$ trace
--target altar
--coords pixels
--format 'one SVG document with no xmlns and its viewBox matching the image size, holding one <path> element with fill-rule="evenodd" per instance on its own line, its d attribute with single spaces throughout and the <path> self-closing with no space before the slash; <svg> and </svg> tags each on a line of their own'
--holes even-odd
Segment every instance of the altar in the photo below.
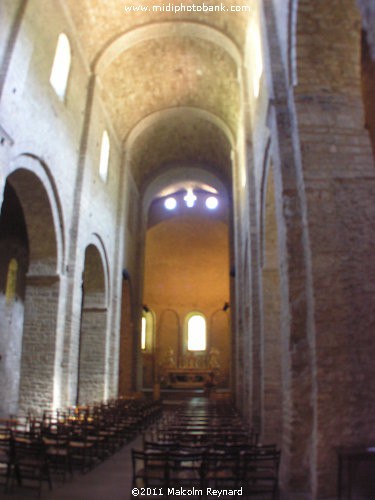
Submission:
<svg viewBox="0 0 375 500">
<path fill-rule="evenodd" d="M 197 388 L 204 388 L 207 383 L 212 383 L 214 378 L 214 373 L 211 369 L 191 368 L 174 368 L 168 370 L 167 377 L 167 384 L 170 388 L 177 389 L 190 388 L 188 389 Z"/>
</svg>

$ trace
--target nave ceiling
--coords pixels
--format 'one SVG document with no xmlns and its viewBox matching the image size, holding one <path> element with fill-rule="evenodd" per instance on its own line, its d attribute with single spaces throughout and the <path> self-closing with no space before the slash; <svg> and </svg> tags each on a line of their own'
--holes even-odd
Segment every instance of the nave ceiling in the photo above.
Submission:
<svg viewBox="0 0 375 500">
<path fill-rule="evenodd" d="M 247 29 L 252 12 L 154 12 L 153 6 L 184 5 L 219 5 L 219 2 L 186 0 L 176 3 L 129 0 L 79 0 L 66 0 L 80 43 L 93 71 L 97 74 L 100 81 L 101 95 L 119 140 L 123 142 L 135 180 L 140 190 L 160 172 L 179 162 L 204 165 L 230 186 L 231 182 L 231 150 L 235 145 L 240 124 L 243 94 L 242 79 L 242 63 L 246 43 Z M 233 1 L 224 5 L 252 7 L 251 0 Z M 141 7 L 149 7 L 149 12 L 126 12 L 126 8 Z"/>
</svg>

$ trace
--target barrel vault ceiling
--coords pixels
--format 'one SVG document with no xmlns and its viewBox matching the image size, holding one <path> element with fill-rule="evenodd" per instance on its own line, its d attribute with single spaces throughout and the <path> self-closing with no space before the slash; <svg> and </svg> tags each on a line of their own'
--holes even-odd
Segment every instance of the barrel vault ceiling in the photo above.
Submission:
<svg viewBox="0 0 375 500">
<path fill-rule="evenodd" d="M 204 165 L 224 181 L 231 183 L 231 153 L 241 119 L 242 89 L 242 62 L 248 24 L 251 16 L 251 0 L 224 2 L 224 6 L 246 6 L 245 12 L 167 12 L 168 5 L 199 6 L 221 5 L 217 1 L 185 0 L 173 3 L 144 0 L 65 0 L 83 50 L 100 82 L 102 97 L 119 140 L 123 142 L 136 183 L 142 191 L 148 181 L 173 164 L 180 162 Z M 154 10 L 158 7 L 164 8 L 164 12 Z"/>
</svg>

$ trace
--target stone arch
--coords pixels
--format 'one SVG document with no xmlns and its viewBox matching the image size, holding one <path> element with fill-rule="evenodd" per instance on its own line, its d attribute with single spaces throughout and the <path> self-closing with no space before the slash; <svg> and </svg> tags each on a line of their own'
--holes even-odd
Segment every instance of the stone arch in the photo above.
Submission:
<svg viewBox="0 0 375 500">
<path fill-rule="evenodd" d="M 34 154 L 30 153 L 21 153 L 15 157 L 5 169 L 6 179 L 10 180 L 16 191 L 22 198 L 23 205 L 34 208 L 30 211 L 25 210 L 25 216 L 28 229 L 29 241 L 31 249 L 29 274 L 41 274 L 64 273 L 65 243 L 65 227 L 62 207 L 57 187 L 49 166 Z M 46 237 L 40 238 L 41 231 Z M 47 249 L 47 244 L 51 245 Z"/>
<path fill-rule="evenodd" d="M 92 249 L 95 248 L 98 256 L 100 257 L 101 268 L 100 269 L 100 276 L 90 279 L 96 279 L 97 281 L 94 286 L 101 289 L 101 297 L 100 300 L 104 301 L 101 305 L 104 307 L 108 307 L 109 300 L 110 280 L 110 274 L 109 263 L 105 245 L 101 237 L 97 233 L 93 233 L 90 238 L 86 242 L 86 252 L 89 247 Z M 92 250 L 90 253 L 90 259 L 93 259 Z M 83 268 L 86 269 L 86 258 L 84 263 Z M 94 269 L 94 266 L 89 268 Z M 95 263 L 98 264 L 99 260 Z"/>
<path fill-rule="evenodd" d="M 59 370 L 58 355 L 56 348 L 62 329 L 61 325 L 63 320 L 58 314 L 61 284 L 60 277 L 63 266 L 63 226 L 60 205 L 57 192 L 47 166 L 34 155 L 24 154 L 17 157 L 6 169 L 7 176 L 6 180 L 18 199 L 23 212 L 25 229 L 27 234 L 28 268 L 23 270 L 25 283 L 23 315 L 17 316 L 23 328 L 22 341 L 22 355 L 18 367 L 14 366 L 15 377 L 19 376 L 19 401 L 16 409 L 26 411 L 31 408 L 36 411 L 50 407 L 54 399 Z"/>
<path fill-rule="evenodd" d="M 155 23 L 133 29 L 120 35 L 108 45 L 99 52 L 93 64 L 93 72 L 97 74 L 103 73 L 116 57 L 124 51 L 128 50 L 137 44 L 155 38 L 177 36 L 191 36 L 203 39 L 217 45 L 230 55 L 230 56 L 239 67 L 242 61 L 242 56 L 238 48 L 232 40 L 216 29 L 199 23 L 185 22 L 180 22 L 177 24 L 173 22 L 164 22 L 160 23 Z"/>
<path fill-rule="evenodd" d="M 82 301 L 81 322 L 78 361 L 78 371 L 77 404 L 85 404 L 95 401 L 100 401 L 104 399 L 106 394 L 106 364 L 107 342 L 107 291 L 108 285 L 106 277 L 106 262 L 103 258 L 101 247 L 91 243 L 86 246 L 82 282 Z"/>
<path fill-rule="evenodd" d="M 125 139 L 125 149 L 130 150 L 134 143 L 142 134 L 147 128 L 157 125 L 162 120 L 167 120 L 176 116 L 180 116 L 183 114 L 184 116 L 201 118 L 214 125 L 223 132 L 232 148 L 235 148 L 236 141 L 235 140 L 235 134 L 221 118 L 206 110 L 201 109 L 189 106 L 181 106 L 179 107 L 174 107 L 165 109 L 152 113 L 144 118 L 133 128 Z"/>
<path fill-rule="evenodd" d="M 174 107 L 152 113 L 140 121 L 131 131 L 125 140 L 126 158 L 126 168 L 131 171 L 139 186 L 142 195 L 144 214 L 146 213 L 155 192 L 169 185 L 179 182 L 188 175 L 190 180 L 209 184 L 223 192 L 229 197 L 231 188 L 231 172 L 232 162 L 230 152 L 236 149 L 234 135 L 228 126 L 218 117 L 207 111 L 192 107 Z M 207 125 L 211 140 L 219 140 L 217 149 L 221 152 L 220 157 L 213 156 L 201 159 L 196 162 L 183 156 L 179 158 L 169 158 L 163 152 L 160 157 L 156 155 L 145 161 L 141 152 L 149 149 L 152 145 L 152 139 L 159 127 L 163 129 L 175 120 L 180 123 L 183 117 L 183 123 L 192 123 L 197 121 L 197 126 Z"/>
<path fill-rule="evenodd" d="M 192 180 L 198 183 L 204 184 L 213 188 L 227 199 L 228 197 L 228 191 L 224 183 L 216 176 L 205 169 L 205 165 L 200 165 L 198 161 L 194 166 L 186 163 L 187 162 L 181 162 L 173 165 L 169 165 L 164 172 L 148 183 L 144 191 L 143 198 L 143 210 L 146 215 L 151 203 L 155 196 L 169 187 L 181 183 L 185 183 Z M 163 193 L 163 197 L 167 195 L 167 193 Z"/>
</svg>

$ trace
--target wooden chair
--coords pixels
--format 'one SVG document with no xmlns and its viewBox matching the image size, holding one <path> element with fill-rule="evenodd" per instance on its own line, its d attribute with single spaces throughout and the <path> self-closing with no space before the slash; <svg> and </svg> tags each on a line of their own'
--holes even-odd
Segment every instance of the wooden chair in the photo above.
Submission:
<svg viewBox="0 0 375 500">
<path fill-rule="evenodd" d="M 178 447 L 177 443 L 173 441 L 152 441 L 144 440 L 143 443 L 143 447 L 145 451 L 148 450 L 152 450 L 165 453 L 168 453 L 173 450 L 176 450 Z"/>
<path fill-rule="evenodd" d="M 142 451 L 131 449 L 132 459 L 132 464 L 133 472 L 132 481 L 133 487 L 167 487 L 168 483 L 169 465 L 168 458 L 168 454 L 161 452 L 154 452 Z"/>
<path fill-rule="evenodd" d="M 73 467 L 77 467 L 84 473 L 91 469 L 93 462 L 95 443 L 89 440 L 87 437 L 86 431 L 84 423 L 74 422 L 69 430 L 69 451 Z"/>
<path fill-rule="evenodd" d="M 11 470 L 12 457 L 11 436 L 11 428 L 5 423 L 1 423 L 0 426 L 0 474 L 3 480 L 4 491 L 7 492 L 9 485 Z"/>
<path fill-rule="evenodd" d="M 278 500 L 278 475 L 280 459 L 280 452 L 274 446 L 264 447 L 259 446 L 252 450 L 244 452 L 241 457 L 241 482 L 247 495 L 253 496 L 258 495 L 267 495 L 274 500 Z"/>
<path fill-rule="evenodd" d="M 202 490 L 202 495 L 197 496 L 203 496 L 204 480 L 204 475 L 205 471 L 204 466 L 205 453 L 199 450 L 194 451 L 185 449 L 171 451 L 168 455 L 168 479 L 169 487 L 173 487 L 177 488 L 184 487 L 195 487 Z"/>
<path fill-rule="evenodd" d="M 47 481 L 50 490 L 52 488 L 52 484 L 48 460 L 46 454 L 44 445 L 40 437 L 36 437 L 31 432 L 14 431 L 12 436 L 13 452 L 11 467 L 12 486 L 13 480 L 16 477 L 18 485 L 37 489 L 40 496 L 43 481 Z"/>
<path fill-rule="evenodd" d="M 234 452 L 212 449 L 206 454 L 205 461 L 205 470 L 204 474 L 205 486 L 205 490 L 209 487 L 216 489 L 238 489 L 240 477 L 239 474 L 240 471 L 239 466 L 239 454 L 237 450 Z"/>
<path fill-rule="evenodd" d="M 72 460 L 70 451 L 68 430 L 63 426 L 52 423 L 42 429 L 42 439 L 45 449 L 46 455 L 52 471 L 57 474 L 61 474 L 64 482 L 66 479 L 67 475 L 71 476 L 73 475 Z"/>
</svg>

